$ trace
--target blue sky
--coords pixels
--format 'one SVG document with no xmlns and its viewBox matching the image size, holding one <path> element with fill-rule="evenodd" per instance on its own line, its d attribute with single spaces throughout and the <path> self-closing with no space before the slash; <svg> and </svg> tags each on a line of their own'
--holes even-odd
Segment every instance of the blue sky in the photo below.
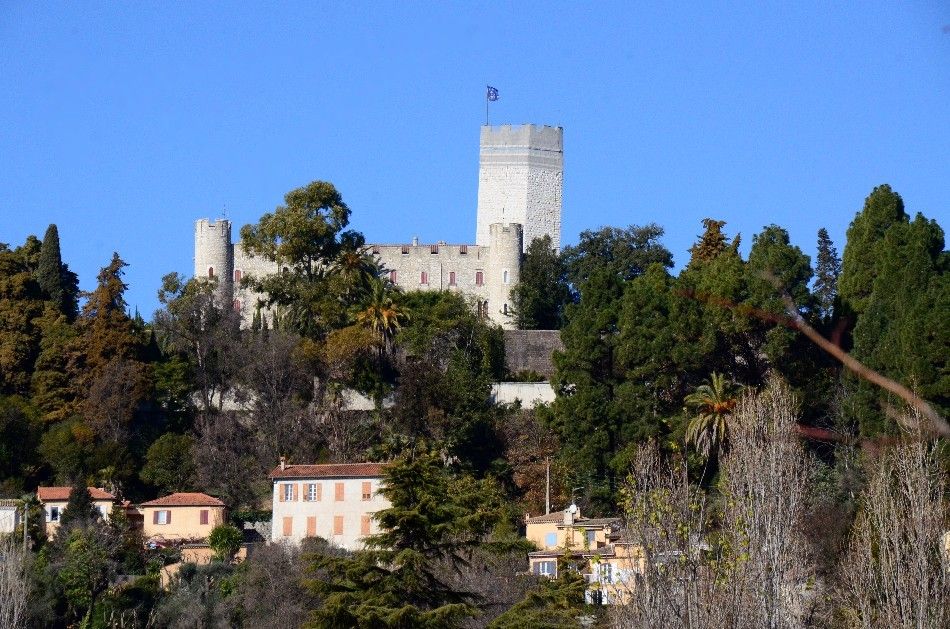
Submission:
<svg viewBox="0 0 950 629">
<path fill-rule="evenodd" d="M 816 230 L 825 225 L 841 250 L 847 226 L 873 186 L 887 181 L 902 194 L 908 207 L 950 226 L 950 6 L 946 2 L 748 3 L 409 2 L 405 3 L 16 2 L 0 2 L 0 241 L 18 244 L 53 221 L 59 225 L 64 256 L 88 290 L 115 249 L 129 264 L 127 301 L 149 318 L 162 274 L 192 271 L 194 219 L 226 215 L 241 226 L 279 205 L 285 192 L 319 178 L 334 182 L 353 211 L 353 225 L 373 241 L 474 241 L 479 125 L 484 124 L 486 83 L 498 87 L 502 98 L 492 105 L 492 124 L 537 122 L 565 127 L 564 245 L 574 242 L 584 228 L 657 222 L 666 229 L 665 242 L 681 266 L 707 215 L 726 220 L 729 233 L 742 232 L 747 252 L 753 234 L 773 222 L 788 228 L 794 242 L 813 256 Z"/>
</svg>

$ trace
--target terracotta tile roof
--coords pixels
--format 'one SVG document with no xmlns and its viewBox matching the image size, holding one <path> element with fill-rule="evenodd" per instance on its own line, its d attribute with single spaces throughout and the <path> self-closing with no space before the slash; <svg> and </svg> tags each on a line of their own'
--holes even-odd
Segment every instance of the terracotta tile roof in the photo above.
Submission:
<svg viewBox="0 0 950 629">
<path fill-rule="evenodd" d="M 68 501 L 72 488 L 68 487 L 37 487 L 37 494 L 38 499 L 43 502 L 56 501 Z M 115 500 L 115 496 L 99 488 L 89 487 L 88 490 L 93 500 L 97 501 L 108 500 Z"/>
<path fill-rule="evenodd" d="M 560 511 L 556 511 L 549 514 L 528 518 L 524 521 L 528 524 L 555 523 L 562 523 L 564 518 L 564 513 Z"/>
<path fill-rule="evenodd" d="M 388 464 L 382 463 L 350 463 L 346 464 L 287 465 L 283 470 L 279 466 L 270 472 L 269 479 L 293 478 L 377 478 L 382 477 Z"/>
<path fill-rule="evenodd" d="M 143 503 L 139 506 L 144 507 L 169 506 L 210 506 L 221 507 L 225 506 L 223 502 L 218 499 L 203 493 L 174 493 L 154 500 Z"/>
</svg>

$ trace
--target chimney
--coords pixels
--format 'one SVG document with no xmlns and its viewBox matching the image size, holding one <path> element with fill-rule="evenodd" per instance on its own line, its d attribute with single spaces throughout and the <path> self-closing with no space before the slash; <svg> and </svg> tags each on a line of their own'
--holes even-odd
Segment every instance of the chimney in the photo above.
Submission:
<svg viewBox="0 0 950 629">
<path fill-rule="evenodd" d="M 573 504 L 564 510 L 564 518 L 563 522 L 565 526 L 570 526 L 574 524 L 576 507 Z"/>
<path fill-rule="evenodd" d="M 282 471 L 285 470 L 286 466 L 286 457 L 281 455 L 280 460 L 280 468 Z"/>
</svg>

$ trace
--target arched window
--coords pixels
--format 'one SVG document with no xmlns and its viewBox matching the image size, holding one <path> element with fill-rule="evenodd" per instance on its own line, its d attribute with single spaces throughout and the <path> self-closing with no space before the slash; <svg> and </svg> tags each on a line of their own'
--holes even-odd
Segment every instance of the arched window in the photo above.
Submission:
<svg viewBox="0 0 950 629">
<path fill-rule="evenodd" d="M 420 276 L 420 284 L 428 284 L 428 277 L 427 272 L 423 271 Z"/>
<path fill-rule="evenodd" d="M 476 271 L 475 278 L 475 282 L 476 286 L 482 286 L 483 284 L 483 272 L 481 271 Z"/>
<path fill-rule="evenodd" d="M 396 284 L 397 282 L 397 271 L 395 270 L 391 270 L 390 273 L 389 277 L 392 284 Z"/>
<path fill-rule="evenodd" d="M 504 271 L 503 269 L 503 283 L 508 285 L 509 281 L 509 272 L 506 268 Z"/>
<path fill-rule="evenodd" d="M 236 282 L 240 282 L 242 278 L 242 271 L 239 269 L 235 269 L 234 272 L 234 281 Z"/>
<path fill-rule="evenodd" d="M 209 279 L 214 277 L 214 271 L 213 267 L 209 267 L 208 270 L 208 277 Z"/>
<path fill-rule="evenodd" d="M 455 286 L 456 284 L 456 274 L 454 271 L 449 273 L 449 285 L 451 286 Z"/>
</svg>

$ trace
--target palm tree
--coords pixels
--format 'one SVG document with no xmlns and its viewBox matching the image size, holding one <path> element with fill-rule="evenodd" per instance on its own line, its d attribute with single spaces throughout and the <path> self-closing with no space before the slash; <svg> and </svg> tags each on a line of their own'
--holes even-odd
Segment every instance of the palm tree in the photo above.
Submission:
<svg viewBox="0 0 950 629">
<path fill-rule="evenodd" d="M 375 278 L 371 283 L 367 299 L 364 303 L 363 308 L 356 315 L 356 322 L 372 330 L 378 337 L 381 355 L 391 353 L 394 337 L 403 324 L 409 320 L 409 312 L 394 301 L 394 295 L 396 291 L 391 288 L 387 281 Z"/>
<path fill-rule="evenodd" d="M 692 443 L 700 454 L 707 458 L 716 450 L 728 443 L 729 431 L 729 420 L 738 401 L 738 397 L 741 387 L 727 379 L 725 375 L 713 372 L 708 383 L 702 384 L 691 394 L 685 398 L 686 406 L 695 410 L 697 414 L 689 422 L 686 433 L 687 442 Z"/>
<path fill-rule="evenodd" d="M 343 280 L 346 295 L 352 295 L 371 291 L 373 281 L 377 279 L 381 272 L 379 264 L 375 258 L 365 249 L 347 248 L 339 253 L 331 268 L 332 272 Z"/>
</svg>

